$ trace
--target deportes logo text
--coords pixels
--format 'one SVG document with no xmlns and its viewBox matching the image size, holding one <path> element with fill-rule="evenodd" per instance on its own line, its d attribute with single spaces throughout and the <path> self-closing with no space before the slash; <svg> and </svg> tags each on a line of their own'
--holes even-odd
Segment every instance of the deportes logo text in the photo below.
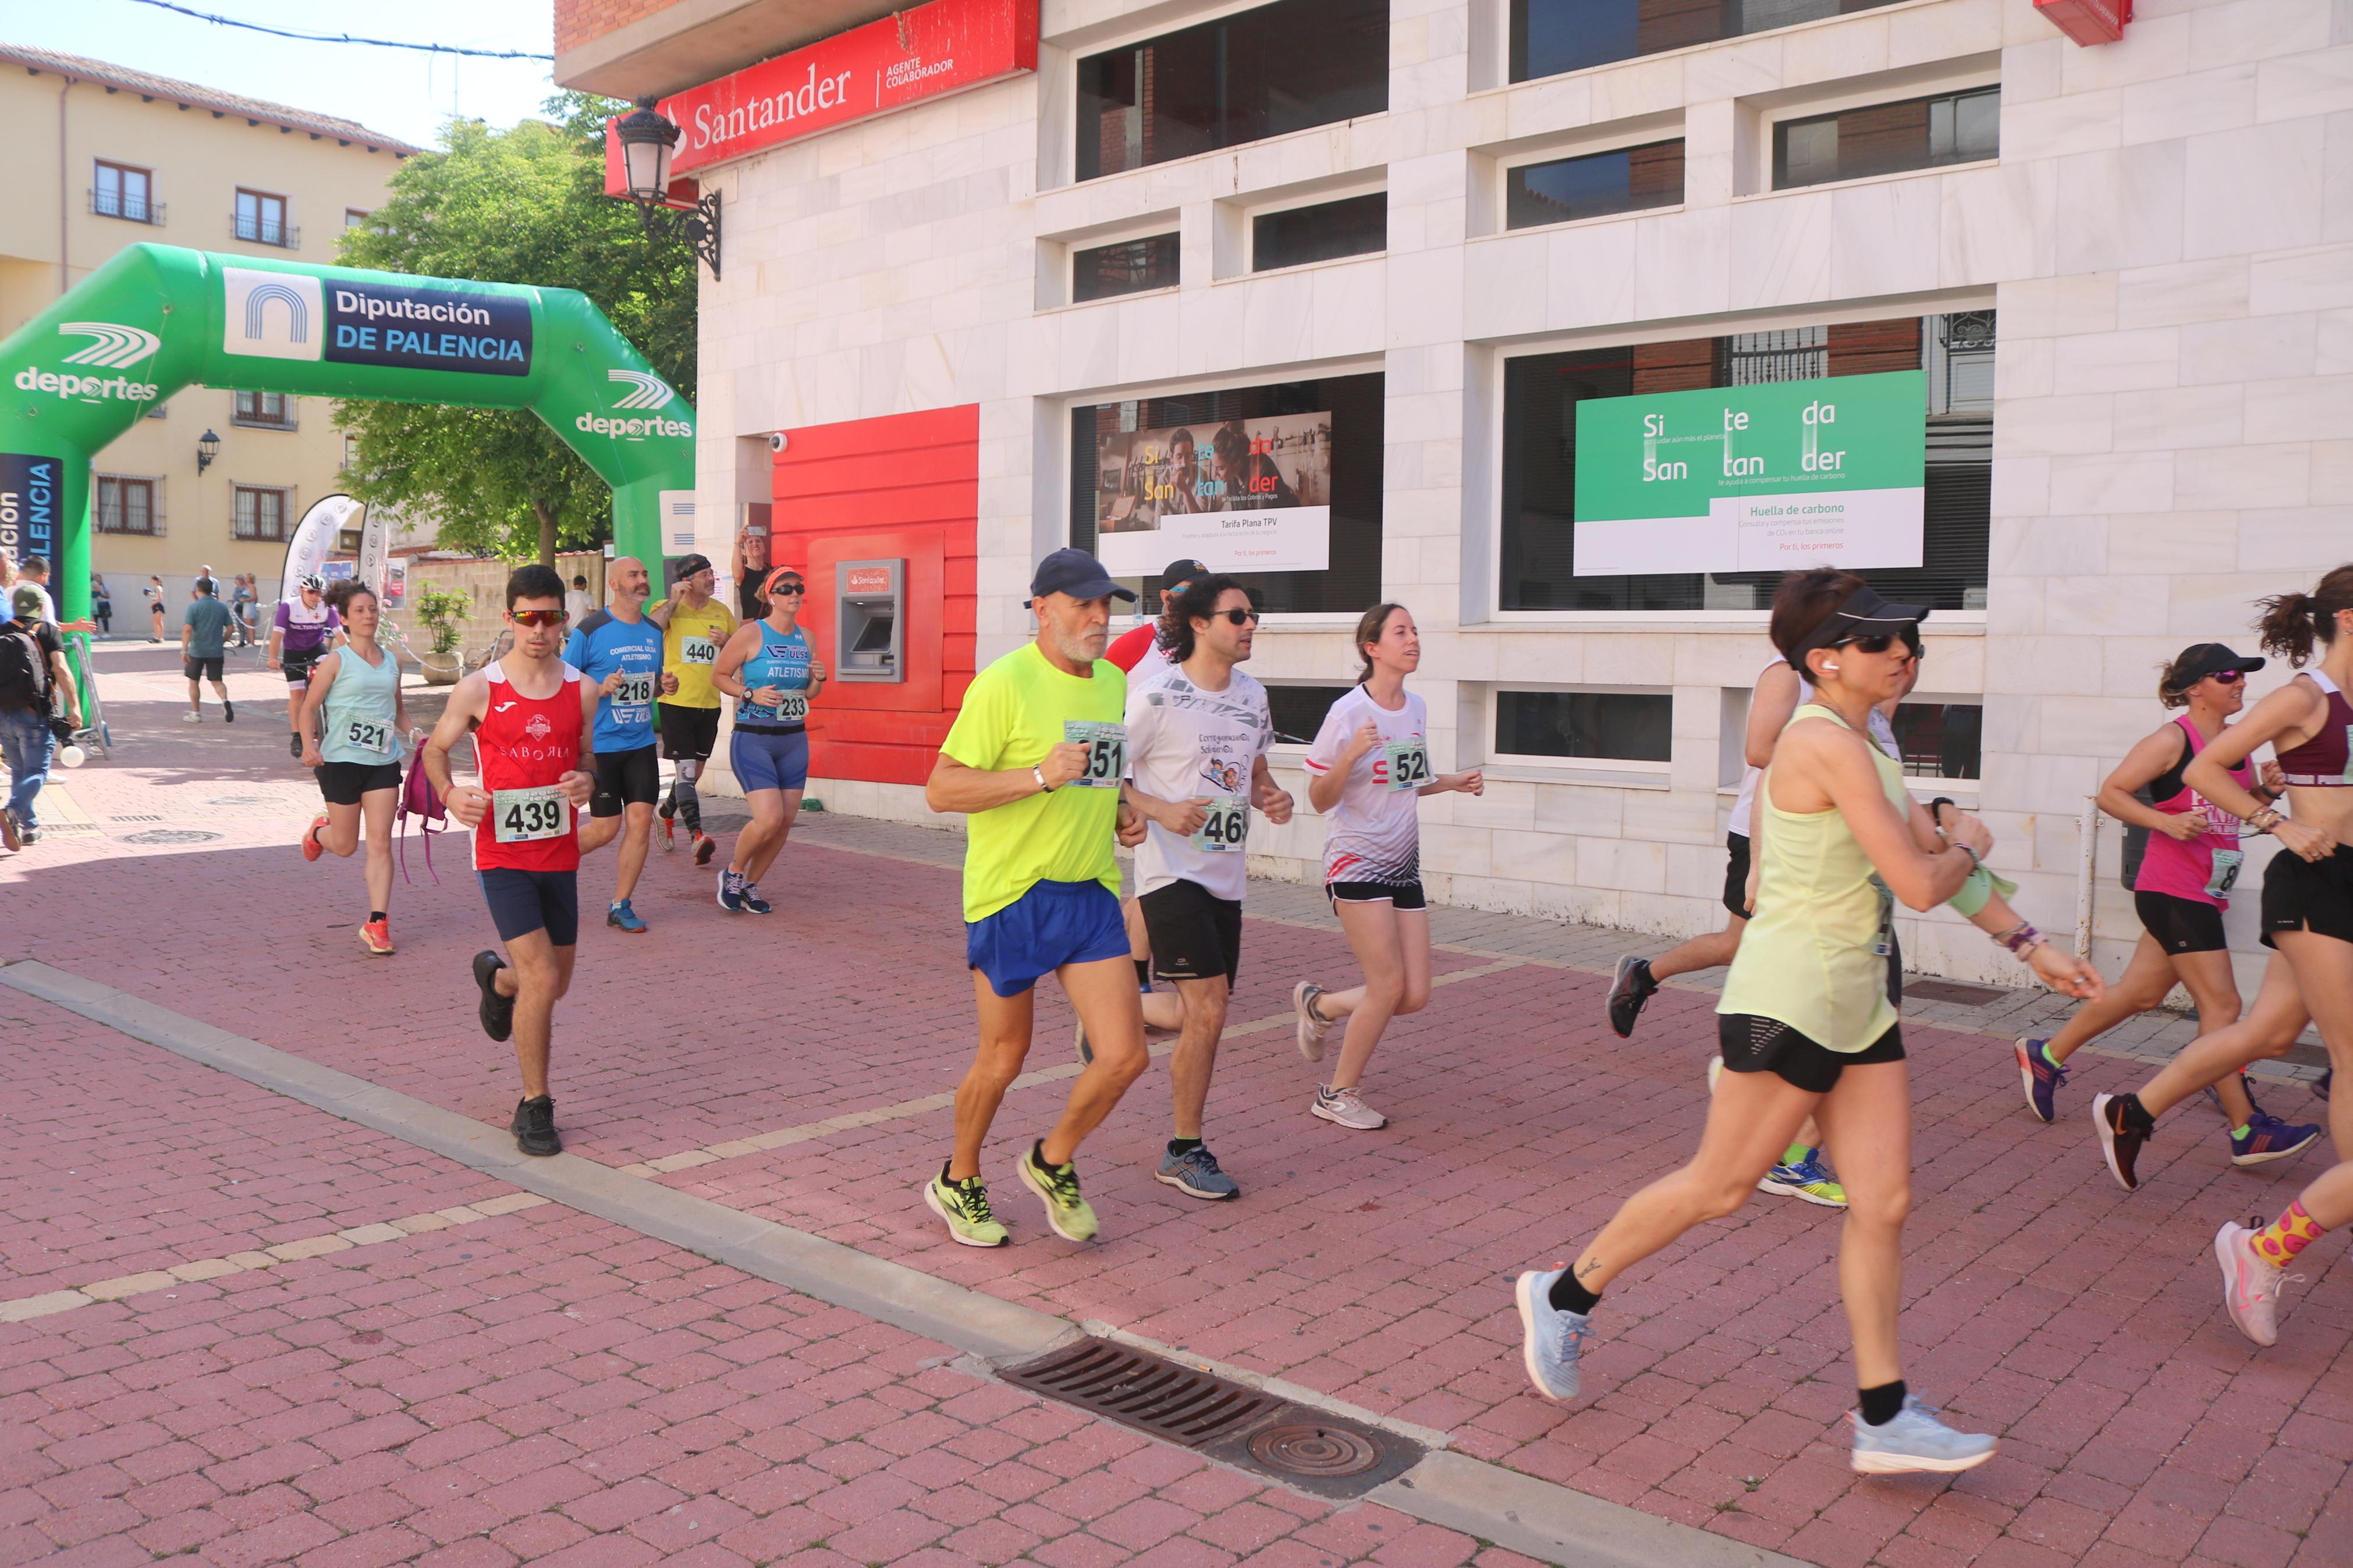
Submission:
<svg viewBox="0 0 2353 1568">
<path fill-rule="evenodd" d="M 149 402 L 157 398 L 159 389 L 156 384 L 139 382 L 121 375 L 103 377 L 37 371 L 29 366 L 16 374 L 13 384 L 21 390 L 46 392 L 64 397 L 94 402 L 112 400 Z"/>
</svg>

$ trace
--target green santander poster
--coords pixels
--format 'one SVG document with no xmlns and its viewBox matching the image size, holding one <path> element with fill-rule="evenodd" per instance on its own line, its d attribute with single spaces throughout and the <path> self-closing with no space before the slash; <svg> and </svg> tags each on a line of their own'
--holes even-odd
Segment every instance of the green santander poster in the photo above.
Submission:
<svg viewBox="0 0 2353 1568">
<path fill-rule="evenodd" d="M 1855 569 L 1916 567 L 1922 563 L 1926 432 L 1925 373 L 1913 371 L 1583 400 L 1576 409 L 1575 571 L 1579 575 L 1710 572 L 1777 572 L 1826 564 Z"/>
</svg>

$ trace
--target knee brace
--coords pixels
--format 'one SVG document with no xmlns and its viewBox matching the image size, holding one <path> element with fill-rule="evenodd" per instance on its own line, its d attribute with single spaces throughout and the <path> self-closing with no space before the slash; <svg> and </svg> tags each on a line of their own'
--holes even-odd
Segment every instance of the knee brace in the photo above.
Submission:
<svg viewBox="0 0 2353 1568">
<path fill-rule="evenodd" d="M 672 793 L 680 817 L 684 820 L 691 832 L 701 832 L 699 799 L 695 784 L 703 763 L 698 759 L 681 759 L 677 763 Z"/>
</svg>

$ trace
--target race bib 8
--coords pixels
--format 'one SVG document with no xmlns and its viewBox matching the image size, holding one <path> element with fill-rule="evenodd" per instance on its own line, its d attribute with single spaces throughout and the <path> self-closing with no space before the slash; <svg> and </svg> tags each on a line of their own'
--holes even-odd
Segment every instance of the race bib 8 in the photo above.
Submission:
<svg viewBox="0 0 2353 1568">
<path fill-rule="evenodd" d="M 615 707 L 646 707 L 654 700 L 658 675 L 654 671 L 625 672 L 620 687 L 608 699 Z"/>
<path fill-rule="evenodd" d="M 719 651 L 719 645 L 713 638 L 688 635 L 681 639 L 681 663 L 707 666 L 715 664 Z"/>
<path fill-rule="evenodd" d="M 1212 795 L 1204 805 L 1206 814 L 1203 823 L 1190 837 L 1189 844 L 1195 850 L 1212 853 L 1240 852 L 1245 849 L 1249 820 L 1248 802 L 1245 797 L 1235 795 Z"/>
<path fill-rule="evenodd" d="M 1425 745 L 1420 738 L 1388 742 L 1384 746 L 1388 770 L 1388 788 L 1391 792 L 1417 789 L 1430 783 L 1431 779 Z"/>
<path fill-rule="evenodd" d="M 1124 727 L 1122 723 L 1072 720 L 1064 722 L 1065 741 L 1083 743 L 1089 748 L 1085 769 L 1071 784 L 1075 786 L 1095 788 L 1118 788 L 1124 774 Z"/>
<path fill-rule="evenodd" d="M 495 842 L 508 844 L 549 839 L 562 836 L 570 829 L 569 803 L 559 785 L 501 789 L 492 795 L 492 816 Z"/>
<path fill-rule="evenodd" d="M 386 753 L 393 750 L 393 743 L 389 726 L 380 721 L 353 720 L 346 722 L 345 743 L 354 748 L 378 753 Z"/>
<path fill-rule="evenodd" d="M 2242 850 L 2217 848 L 2212 852 L 2212 868 L 2204 890 L 2207 897 L 2214 899 L 2227 899 L 2243 865 L 2244 854 Z"/>
</svg>

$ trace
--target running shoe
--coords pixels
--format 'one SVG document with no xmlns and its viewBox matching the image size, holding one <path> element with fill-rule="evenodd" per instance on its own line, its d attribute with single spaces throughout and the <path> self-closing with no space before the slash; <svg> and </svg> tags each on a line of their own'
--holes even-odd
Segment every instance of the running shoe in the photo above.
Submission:
<svg viewBox="0 0 2353 1568">
<path fill-rule="evenodd" d="M 2043 1052 L 2048 1040 L 2041 1038 L 2021 1038 L 2015 1042 L 2014 1048 L 2029 1110 L 2045 1124 L 2055 1121 L 2055 1090 L 2070 1078 L 2070 1069 L 2052 1063 Z"/>
<path fill-rule="evenodd" d="M 533 1156 L 551 1156 L 561 1152 L 563 1145 L 554 1125 L 552 1097 L 542 1096 L 519 1101 L 510 1126 L 521 1152 Z"/>
<path fill-rule="evenodd" d="M 1841 1185 L 1832 1178 L 1819 1158 L 1819 1150 L 1809 1150 L 1802 1162 L 1777 1163 L 1757 1184 L 1760 1192 L 1792 1196 L 1816 1205 L 1844 1209 L 1848 1204 Z"/>
<path fill-rule="evenodd" d="M 2242 1069 L 2236 1077 L 2242 1093 L 2246 1096 L 2252 1110 L 2259 1117 L 2263 1112 L 2260 1103 L 2254 1098 L 2253 1079 Z M 2218 1113 L 2228 1118 L 2230 1114 L 2224 1107 L 2216 1086 L 2210 1084 L 2200 1091 L 2201 1095 Z"/>
<path fill-rule="evenodd" d="M 1561 1402 L 1577 1398 L 1581 1385 L 1579 1364 L 1582 1343 L 1590 1331 L 1590 1315 L 1565 1310 L 1549 1304 L 1549 1289 L 1565 1269 L 1524 1272 L 1517 1277 L 1515 1299 L 1524 1331 L 1524 1365 L 1536 1390 L 1547 1398 Z"/>
<path fill-rule="evenodd" d="M 235 713 L 233 704 L 229 700 L 223 699 L 224 722 L 233 724 L 235 721 Z"/>
<path fill-rule="evenodd" d="M 2232 1162 L 2235 1166 L 2247 1167 L 2291 1157 L 2316 1141 L 2324 1130 L 2315 1123 L 2292 1125 L 2258 1110 L 2248 1124 L 2245 1136 L 2232 1135 Z"/>
<path fill-rule="evenodd" d="M 1316 1010 L 1316 1001 L 1324 994 L 1322 988 L 1310 982 L 1302 981 L 1294 986 L 1293 1002 L 1298 1022 L 1296 1035 L 1298 1047 L 1304 1058 L 1311 1062 L 1319 1061 L 1324 1057 L 1333 1022 L 1323 1018 Z"/>
<path fill-rule="evenodd" d="M 1066 1239 L 1082 1243 L 1094 1238 L 1099 1223 L 1090 1205 L 1082 1197 L 1074 1163 L 1050 1168 L 1043 1163 L 1039 1144 L 1034 1143 L 1017 1163 L 1018 1175 L 1042 1200 L 1050 1227 Z"/>
<path fill-rule="evenodd" d="M 1389 1120 L 1366 1104 L 1355 1087 L 1336 1089 L 1324 1085 L 1318 1089 L 1311 1108 L 1312 1114 L 1333 1123 L 1355 1130 L 1372 1131 L 1386 1128 Z"/>
<path fill-rule="evenodd" d="M 290 755 L 299 762 L 302 752 L 302 739 L 299 733 L 290 733 Z"/>
<path fill-rule="evenodd" d="M 1648 960 L 1638 955 L 1624 955 L 1619 961 L 1606 1003 L 1610 1027 L 1620 1038 L 1630 1038 L 1638 1018 L 1650 997 L 1656 993 L 1660 985 L 1651 974 Z"/>
<path fill-rule="evenodd" d="M 756 915 L 766 915 L 773 912 L 773 905 L 759 895 L 756 884 L 746 879 L 740 882 L 740 892 L 743 907 L 745 910 Z"/>
<path fill-rule="evenodd" d="M 609 904 L 607 918 L 607 925 L 630 934 L 644 934 L 649 928 L 635 912 L 629 900 L 625 899 Z"/>
<path fill-rule="evenodd" d="M 301 852 L 306 862 L 316 862 L 323 853 L 323 847 L 317 837 L 319 830 L 329 824 L 331 817 L 329 814 L 323 812 L 317 815 L 305 830 L 301 842 Z"/>
<path fill-rule="evenodd" d="M 2221 1227 L 2214 1239 L 2214 1254 L 2222 1272 L 2226 1309 L 2235 1325 L 2255 1345 L 2267 1347 L 2275 1343 L 2277 1302 L 2282 1288 L 2292 1278 L 2301 1281 L 2302 1276 L 2287 1277 L 2282 1268 L 2263 1257 L 2253 1245 L 2253 1229 L 2230 1221 Z"/>
<path fill-rule="evenodd" d="M 691 836 L 695 865 L 699 867 L 707 866 L 712 859 L 715 851 L 715 840 L 698 829 L 692 831 Z"/>
<path fill-rule="evenodd" d="M 388 920 L 365 921 L 359 929 L 360 940 L 368 952 L 376 955 L 391 955 L 395 950 L 388 928 Z"/>
<path fill-rule="evenodd" d="M 723 868 L 719 880 L 717 901 L 722 909 L 732 913 L 744 912 L 743 880 L 730 868 Z"/>
<path fill-rule="evenodd" d="M 1853 1430 L 1852 1469 L 1861 1474 L 1948 1473 L 1969 1469 L 1994 1456 L 1999 1441 L 1992 1436 L 1958 1432 L 1937 1420 L 1937 1412 L 1907 1393 L 1901 1411 L 1890 1422 L 1875 1426 L 1864 1423 L 1859 1411 L 1849 1412 Z"/>
<path fill-rule="evenodd" d="M 472 962 L 473 974 L 480 993 L 478 1017 L 486 1035 L 494 1041 L 506 1041 L 511 1037 L 515 1002 L 513 998 L 501 995 L 495 987 L 494 975 L 507 965 L 494 951 L 483 950 L 476 954 Z"/>
<path fill-rule="evenodd" d="M 18 821 L 13 810 L 0 807 L 0 843 L 12 852 L 20 850 L 23 846 Z"/>
<path fill-rule="evenodd" d="M 1241 1193 L 1237 1182 L 1222 1171 L 1214 1154 L 1205 1145 L 1194 1147 L 1182 1153 L 1166 1153 L 1155 1172 L 1155 1179 L 1197 1198 L 1212 1201 L 1237 1200 Z"/>
<path fill-rule="evenodd" d="M 2136 1170 L 2137 1156 L 2149 1137 L 2123 1126 L 2120 1113 L 2111 1116 L 2110 1108 L 2120 1097 L 2102 1093 L 2094 1097 L 2091 1110 L 2102 1152 L 2112 1174 L 2127 1192 L 2136 1190 L 2138 1184 Z"/>
<path fill-rule="evenodd" d="M 994 1218 L 986 1186 L 978 1175 L 957 1181 L 949 1181 L 944 1166 L 942 1173 L 924 1183 L 922 1190 L 927 1206 L 947 1225 L 954 1241 L 969 1247 L 994 1247 L 1006 1246 L 1010 1239 L 1007 1228 Z"/>
<path fill-rule="evenodd" d="M 181 721 L 185 723 L 194 724 L 201 721 L 200 713 L 193 710 L 183 713 Z"/>
</svg>

